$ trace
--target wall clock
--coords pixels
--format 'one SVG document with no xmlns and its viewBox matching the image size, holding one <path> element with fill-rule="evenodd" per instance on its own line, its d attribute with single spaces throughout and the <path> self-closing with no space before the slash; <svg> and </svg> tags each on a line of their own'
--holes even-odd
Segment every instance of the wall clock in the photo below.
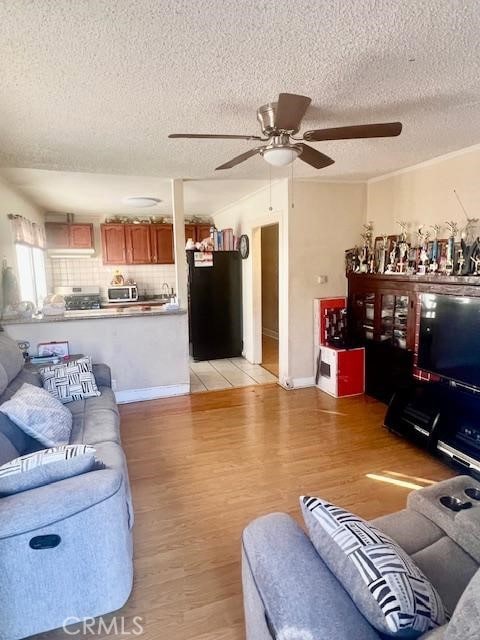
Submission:
<svg viewBox="0 0 480 640">
<path fill-rule="evenodd" d="M 244 234 L 240 236 L 239 247 L 239 249 L 242 259 L 244 259 L 248 258 L 249 254 L 249 240 L 248 235 Z"/>
</svg>

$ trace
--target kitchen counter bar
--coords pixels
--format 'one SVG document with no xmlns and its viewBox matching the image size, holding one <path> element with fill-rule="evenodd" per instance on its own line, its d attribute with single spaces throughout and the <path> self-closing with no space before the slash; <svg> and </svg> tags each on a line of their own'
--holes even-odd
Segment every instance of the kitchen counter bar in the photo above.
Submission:
<svg viewBox="0 0 480 640">
<path fill-rule="evenodd" d="M 114 319 L 130 317 L 140 317 L 163 316 L 183 315 L 187 313 L 184 309 L 170 310 L 162 310 L 157 306 L 147 310 L 142 310 L 139 308 L 125 307 L 112 309 L 108 308 L 77 311 L 66 311 L 64 315 L 52 316 L 48 315 L 35 318 L 10 318 L 0 319 L 0 325 L 32 324 L 49 323 L 55 323 L 69 321 L 101 319 Z"/>
<path fill-rule="evenodd" d="M 184 310 L 164 311 L 153 309 L 149 311 L 125 310 L 121 312 L 109 309 L 80 312 L 66 312 L 66 317 L 54 319 L 50 317 L 39 320 L 1 322 L 7 334 L 15 340 L 30 343 L 30 353 L 37 353 L 39 343 L 68 341 L 70 353 L 81 353 L 91 357 L 93 362 L 104 362 L 111 366 L 114 391 L 118 402 L 132 402 L 189 393 L 188 315 Z"/>
</svg>

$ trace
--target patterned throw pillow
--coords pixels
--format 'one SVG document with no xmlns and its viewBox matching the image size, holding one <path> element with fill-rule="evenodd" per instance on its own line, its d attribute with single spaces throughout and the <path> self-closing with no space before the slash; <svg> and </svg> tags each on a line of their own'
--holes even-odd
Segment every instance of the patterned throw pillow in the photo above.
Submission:
<svg viewBox="0 0 480 640">
<path fill-rule="evenodd" d="M 92 369 L 91 359 L 87 356 L 70 362 L 44 367 L 40 370 L 44 388 L 53 396 L 63 403 L 67 403 L 72 401 L 91 397 L 100 396 Z"/>
<path fill-rule="evenodd" d="M 382 633 L 398 638 L 415 638 L 445 623 L 445 615 L 442 602 L 436 590 L 409 556 L 388 536 L 367 522 L 351 513 L 315 497 L 301 496 L 300 502 L 305 522 L 313 544 L 322 558 L 339 580 L 370 624 Z"/>
<path fill-rule="evenodd" d="M 25 455 L 10 461 L 0 467 L 0 496 L 6 496 L 32 489 L 103 467 L 95 458 L 95 448 L 88 445 L 66 445 L 39 451 Z"/>
<path fill-rule="evenodd" d="M 44 389 L 30 384 L 24 383 L 11 399 L 0 405 L 0 412 L 6 414 L 10 420 L 26 433 L 47 447 L 69 444 L 72 426 L 72 413 Z"/>
</svg>

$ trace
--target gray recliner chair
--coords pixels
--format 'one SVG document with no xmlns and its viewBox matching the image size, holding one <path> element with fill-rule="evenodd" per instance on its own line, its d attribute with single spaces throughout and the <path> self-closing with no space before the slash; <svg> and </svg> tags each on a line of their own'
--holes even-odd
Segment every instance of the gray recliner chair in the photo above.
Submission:
<svg viewBox="0 0 480 640">
<path fill-rule="evenodd" d="M 290 516 L 279 512 L 258 518 L 247 526 L 243 533 L 242 544 L 242 573 L 247 640 L 378 640 L 386 638 L 372 627 L 359 611 L 346 591 L 321 558 L 305 533 Z M 468 476 L 460 476 L 409 494 L 407 509 L 377 519 L 372 522 L 391 537 L 410 555 L 436 588 L 451 618 L 448 624 L 422 635 L 420 640 L 480 640 L 480 501 L 472 500 L 476 507 L 455 513 L 441 504 L 439 498 L 445 495 L 468 500 L 464 490 L 469 487 L 480 489 L 480 484 Z"/>
</svg>

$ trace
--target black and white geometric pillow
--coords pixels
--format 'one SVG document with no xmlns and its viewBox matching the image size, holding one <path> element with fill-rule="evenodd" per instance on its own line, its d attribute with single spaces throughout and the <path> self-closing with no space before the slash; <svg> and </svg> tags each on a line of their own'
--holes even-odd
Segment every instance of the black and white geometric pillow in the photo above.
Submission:
<svg viewBox="0 0 480 640">
<path fill-rule="evenodd" d="M 446 619 L 443 604 L 436 590 L 410 557 L 388 536 L 358 516 L 318 498 L 301 495 L 300 503 L 311 540 L 320 555 L 348 592 L 362 613 L 377 630 L 390 636 L 400 638 L 415 638 L 445 623 Z"/>
<path fill-rule="evenodd" d="M 104 467 L 104 465 L 95 458 L 96 449 L 89 445 L 64 445 L 42 450 L 22 456 L 8 462 L 0 467 L 0 497 L 6 496 L 33 489 Z"/>
<path fill-rule="evenodd" d="M 92 369 L 91 359 L 87 356 L 68 363 L 63 363 L 43 367 L 40 371 L 44 388 L 55 397 L 63 403 L 67 403 L 72 401 L 91 397 L 100 396 Z"/>
</svg>

